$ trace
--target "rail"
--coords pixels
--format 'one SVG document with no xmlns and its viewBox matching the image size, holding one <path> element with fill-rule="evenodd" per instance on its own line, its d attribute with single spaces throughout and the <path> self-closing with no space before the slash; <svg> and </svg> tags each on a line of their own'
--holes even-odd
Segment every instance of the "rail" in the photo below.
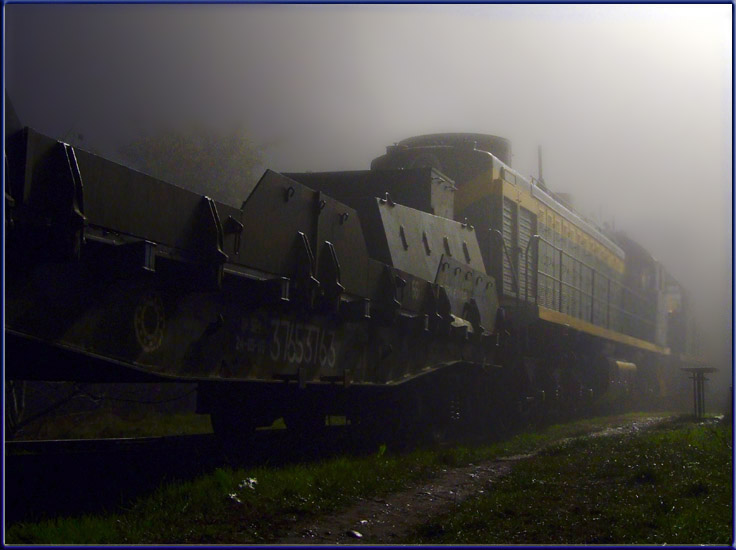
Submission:
<svg viewBox="0 0 736 550">
<path fill-rule="evenodd" d="M 576 316 L 597 325 L 627 333 L 632 333 L 625 321 L 638 323 L 645 330 L 635 332 L 654 331 L 655 321 L 622 307 L 628 297 L 650 309 L 654 305 L 651 300 L 620 282 L 615 280 L 537 234 L 533 234 L 530 238 L 523 253 L 525 270 L 524 291 L 524 301 L 529 302 L 529 287 L 533 286 L 533 302 L 538 305 L 540 281 L 539 276 L 544 277 L 556 286 L 556 310 L 563 313 L 563 289 L 568 289 L 567 297 L 568 301 L 573 297 L 581 304 L 580 311 L 581 315 Z M 539 269 L 539 242 L 548 246 L 558 258 L 559 278 L 554 272 L 550 273 Z M 583 284 L 590 287 L 589 291 L 574 283 L 563 280 L 563 258 L 567 258 L 578 266 L 578 279 L 583 279 L 583 270 L 587 270 L 590 281 Z M 530 285 L 529 250 L 532 242 L 536 243 L 534 258 L 536 263 L 531 272 L 536 275 L 537 280 Z M 513 273 L 513 263 L 509 260 L 518 292 L 521 285 L 520 274 Z M 612 301 L 612 291 L 620 296 L 621 306 Z M 621 327 L 611 325 L 618 314 L 622 319 Z M 589 311 L 583 313 L 584 298 L 590 302 Z M 598 287 L 599 293 L 595 294 Z"/>
</svg>

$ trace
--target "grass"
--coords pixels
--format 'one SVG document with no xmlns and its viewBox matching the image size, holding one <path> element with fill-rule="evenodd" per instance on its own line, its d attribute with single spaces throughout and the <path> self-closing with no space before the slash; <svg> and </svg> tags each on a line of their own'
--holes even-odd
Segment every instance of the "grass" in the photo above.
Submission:
<svg viewBox="0 0 736 550">
<path fill-rule="evenodd" d="M 550 427 L 539 432 L 522 434 L 507 441 L 481 447 L 458 447 L 415 451 L 401 455 L 393 455 L 382 445 L 372 457 L 342 457 L 321 462 L 277 468 L 261 468 L 248 470 L 224 468 L 192 481 L 165 485 L 120 513 L 76 518 L 61 518 L 34 523 L 22 523 L 10 526 L 6 532 L 6 542 L 13 544 L 140 544 L 171 543 L 201 544 L 218 543 L 260 543 L 273 541 L 279 533 L 295 522 L 344 507 L 359 497 L 372 497 L 397 491 L 419 480 L 430 478 L 443 468 L 462 465 L 499 456 L 530 452 L 550 443 L 598 429 L 622 424 L 636 415 L 590 419 Z"/>
<path fill-rule="evenodd" d="M 170 412 L 164 413 L 141 407 L 124 412 L 106 409 L 69 413 L 39 420 L 27 428 L 16 437 L 20 439 L 79 439 L 133 437 L 149 437 L 171 435 L 187 435 L 213 432 L 209 415 L 198 414 L 191 412 Z M 329 426 L 346 425 L 345 416 L 329 416 L 326 421 Z M 278 418 L 268 427 L 258 428 L 259 430 L 286 429 L 283 418 Z"/>
<path fill-rule="evenodd" d="M 45 419 L 31 426 L 23 433 L 19 434 L 19 439 L 77 439 L 131 437 L 150 437 L 168 435 L 182 435 L 212 432 L 209 415 L 199 415 L 192 412 L 170 413 L 160 413 L 142 408 L 126 413 L 103 409 L 60 415 L 51 419 Z"/>
<path fill-rule="evenodd" d="M 693 544 L 731 544 L 733 531 L 732 456 L 732 441 L 730 425 L 696 425 L 676 420 L 635 436 L 626 437 L 586 438 L 548 448 L 533 458 L 517 464 L 510 475 L 485 488 L 484 493 L 459 505 L 456 509 L 423 525 L 405 542 L 428 544 Z"/>
<path fill-rule="evenodd" d="M 268 541 L 278 527 L 288 525 L 293 519 L 335 509 L 357 497 L 389 492 L 430 474 L 432 465 L 431 452 L 421 451 L 405 456 L 378 455 L 364 458 L 341 458 L 314 464 L 298 465 L 277 469 L 260 468 L 247 471 L 223 468 L 196 480 L 162 487 L 152 495 L 140 500 L 127 512 L 107 516 L 57 519 L 33 524 L 19 524 L 8 528 L 6 542 L 13 543 L 52 544 L 157 543 L 243 543 Z"/>
</svg>

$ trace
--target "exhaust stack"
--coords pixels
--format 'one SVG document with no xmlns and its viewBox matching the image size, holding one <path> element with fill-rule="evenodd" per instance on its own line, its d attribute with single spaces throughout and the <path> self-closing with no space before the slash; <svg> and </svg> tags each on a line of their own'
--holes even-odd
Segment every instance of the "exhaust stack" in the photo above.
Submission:
<svg viewBox="0 0 736 550">
<path fill-rule="evenodd" d="M 542 146 L 538 144 L 538 180 L 544 184 L 545 182 L 543 176 L 543 165 L 542 150 Z"/>
</svg>

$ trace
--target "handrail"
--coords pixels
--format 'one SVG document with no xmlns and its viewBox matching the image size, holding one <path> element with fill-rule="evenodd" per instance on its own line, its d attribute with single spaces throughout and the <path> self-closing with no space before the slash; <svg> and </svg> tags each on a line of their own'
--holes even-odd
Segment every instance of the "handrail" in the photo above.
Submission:
<svg viewBox="0 0 736 550">
<path fill-rule="evenodd" d="M 611 310 L 617 313 L 622 319 L 637 322 L 649 329 L 656 325 L 656 320 L 642 316 L 611 301 L 612 286 L 623 291 L 620 295 L 622 301 L 627 297 L 632 297 L 651 306 L 655 302 L 635 291 L 621 282 L 615 280 L 596 268 L 552 243 L 540 235 L 534 234 L 528 240 L 523 255 L 525 271 L 525 285 L 524 300 L 528 303 L 530 274 L 529 265 L 529 249 L 532 242 L 536 242 L 537 263 L 539 259 L 539 242 L 543 242 L 559 255 L 559 278 L 554 275 L 539 270 L 538 264 L 534 270 L 537 280 L 540 275 L 558 284 L 558 291 L 557 310 L 562 312 L 563 287 L 572 289 L 580 297 L 590 298 L 590 322 L 595 324 L 596 305 L 605 305 L 605 320 L 600 326 L 611 327 Z M 563 280 L 562 267 L 562 259 L 565 255 L 578 265 L 590 272 L 590 293 L 574 284 Z M 516 308 L 520 307 L 521 282 L 520 277 L 521 257 L 515 266 L 500 230 L 492 228 L 488 230 L 492 232 L 500 239 L 503 254 L 509 263 L 512 281 L 516 296 Z M 601 276 L 606 288 L 606 298 L 598 297 L 594 294 Z M 535 287 L 535 304 L 538 304 L 538 283 Z"/>
<path fill-rule="evenodd" d="M 654 325 L 655 321 L 650 320 L 643 317 L 614 304 L 609 300 L 597 297 L 592 293 L 588 292 L 581 288 L 574 285 L 574 284 L 563 281 L 556 277 L 543 272 L 537 271 L 537 274 L 559 283 L 575 291 L 581 295 L 587 297 L 596 302 L 606 304 L 612 309 L 619 313 L 622 313 L 626 316 L 639 320 L 650 325 Z"/>
<path fill-rule="evenodd" d="M 543 237 L 539 236 L 539 240 L 551 247 L 556 251 L 561 253 L 590 270 L 597 273 L 608 281 L 630 292 L 636 298 L 646 301 L 651 301 L 649 299 L 623 284 L 623 283 L 610 278 L 602 272 L 596 269 L 592 266 L 568 253 L 561 248 L 548 241 Z"/>
<path fill-rule="evenodd" d="M 611 311 L 616 312 L 622 319 L 640 323 L 649 330 L 656 325 L 656 319 L 642 316 L 611 301 L 612 284 L 614 289 L 621 290 L 621 302 L 626 298 L 633 298 L 651 306 L 655 302 L 632 289 L 621 282 L 615 280 L 604 273 L 552 243 L 540 235 L 533 235 L 529 240 L 525 254 L 526 279 L 525 292 L 525 300 L 528 295 L 529 276 L 528 257 L 528 249 L 533 239 L 537 242 L 537 261 L 539 257 L 539 251 L 538 242 L 543 242 L 553 250 L 552 254 L 559 253 L 559 277 L 555 276 L 554 269 L 552 274 L 540 270 L 538 264 L 536 270 L 537 279 L 541 275 L 559 286 L 558 291 L 557 310 L 562 312 L 563 287 L 572 289 L 579 298 L 590 298 L 590 322 L 595 324 L 595 318 L 596 304 L 605 305 L 605 320 L 603 326 L 610 328 L 611 324 Z M 587 269 L 590 273 L 590 292 L 571 283 L 563 281 L 562 264 L 563 255 L 569 258 L 583 269 Z M 606 288 L 605 298 L 595 296 L 595 292 L 599 277 L 602 277 Z M 538 303 L 538 287 L 535 291 L 535 303 Z"/>
</svg>

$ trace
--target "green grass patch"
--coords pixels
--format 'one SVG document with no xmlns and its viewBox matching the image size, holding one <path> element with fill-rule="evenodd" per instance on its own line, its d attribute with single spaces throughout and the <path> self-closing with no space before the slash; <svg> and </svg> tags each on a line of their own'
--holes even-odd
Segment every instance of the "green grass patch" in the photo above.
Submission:
<svg viewBox="0 0 736 550">
<path fill-rule="evenodd" d="M 297 521 L 335 510 L 348 505 L 359 497 L 371 497 L 398 491 L 417 481 L 429 478 L 448 466 L 459 466 L 504 455 L 528 453 L 552 442 L 604 428 L 629 422 L 636 414 L 590 419 L 562 425 L 552 426 L 538 432 L 522 434 L 503 442 L 480 447 L 459 446 L 450 448 L 419 450 L 397 456 L 381 445 L 373 456 L 336 458 L 321 462 L 277 468 L 239 469 L 224 468 L 192 481 L 165 485 L 151 495 L 141 499 L 128 510 L 120 513 L 78 518 L 61 518 L 34 523 L 23 523 L 10 526 L 6 533 L 6 542 L 13 544 L 145 544 L 168 543 L 195 544 L 222 543 L 260 543 L 274 541 L 280 531 Z"/>
<path fill-rule="evenodd" d="M 486 487 L 484 493 L 459 505 L 454 510 L 423 525 L 405 542 L 434 544 L 730 544 L 732 535 L 732 433 L 729 425 L 697 425 L 677 419 L 633 436 L 616 436 L 579 439 L 547 448 L 534 457 L 516 464 L 511 474 Z"/>
<path fill-rule="evenodd" d="M 128 512 L 97 517 L 65 518 L 30 524 L 18 524 L 8 528 L 6 541 L 10 543 L 56 544 L 61 543 L 81 544 L 118 543 L 126 544 L 163 543 L 246 543 L 269 542 L 277 530 L 300 518 L 335 509 L 357 497 L 390 492 L 431 474 L 433 463 L 432 452 L 417 451 L 406 456 L 393 456 L 384 452 L 371 457 L 334 459 L 315 464 L 297 465 L 276 469 L 263 468 L 248 470 L 223 468 L 194 481 L 168 485 L 139 501 Z"/>
<path fill-rule="evenodd" d="M 27 434 L 21 434 L 18 438 L 45 439 L 78 439 L 132 437 L 151 437 L 169 435 L 183 435 L 213 432 L 209 415 L 200 415 L 192 412 L 172 413 L 161 413 L 146 409 L 135 410 L 125 414 L 103 409 L 69 414 L 50 419 L 46 419 L 33 429 L 29 429 Z"/>
</svg>

